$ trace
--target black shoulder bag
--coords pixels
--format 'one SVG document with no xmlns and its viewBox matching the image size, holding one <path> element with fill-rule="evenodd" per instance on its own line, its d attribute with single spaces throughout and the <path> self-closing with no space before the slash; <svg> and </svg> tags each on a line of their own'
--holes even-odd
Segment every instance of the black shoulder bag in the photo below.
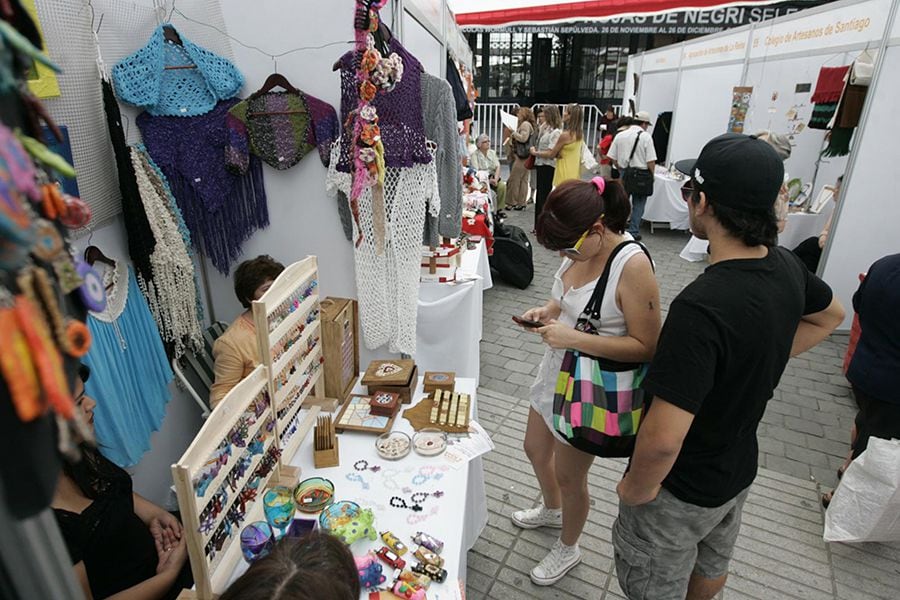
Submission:
<svg viewBox="0 0 900 600">
<path fill-rule="evenodd" d="M 639 167 L 634 167 L 630 166 L 638 144 L 640 140 L 641 131 L 637 135 L 626 167 L 623 174 L 623 185 L 627 193 L 636 196 L 649 196 L 653 194 L 654 184 L 654 174 L 646 168 L 646 165 Z"/>
</svg>

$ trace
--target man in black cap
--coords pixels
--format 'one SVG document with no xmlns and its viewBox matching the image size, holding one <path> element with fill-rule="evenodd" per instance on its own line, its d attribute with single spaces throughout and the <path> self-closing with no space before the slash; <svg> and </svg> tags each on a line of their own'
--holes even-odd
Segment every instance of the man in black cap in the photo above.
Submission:
<svg viewBox="0 0 900 600">
<path fill-rule="evenodd" d="M 726 134 L 707 142 L 698 159 L 676 163 L 677 168 L 692 178 L 684 188 L 693 234 L 710 242 L 710 267 L 673 300 L 644 387 L 654 399 L 643 420 L 628 471 L 618 487 L 620 505 L 612 536 L 620 586 L 630 599 L 651 598 L 655 600 L 710 599 L 723 588 L 740 523 L 742 506 L 757 470 L 757 427 L 790 356 L 804 352 L 826 338 L 843 319 L 843 309 L 826 284 L 809 271 L 792 253 L 775 245 L 777 228 L 773 205 L 783 180 L 783 163 L 771 145 L 748 135 Z"/>
</svg>

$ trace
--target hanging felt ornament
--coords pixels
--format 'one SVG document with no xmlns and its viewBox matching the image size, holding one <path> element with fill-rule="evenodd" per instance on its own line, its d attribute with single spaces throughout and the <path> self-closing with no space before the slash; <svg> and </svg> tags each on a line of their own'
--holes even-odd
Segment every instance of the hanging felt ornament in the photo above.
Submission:
<svg viewBox="0 0 900 600">
<path fill-rule="evenodd" d="M 15 298 L 14 308 L 19 327 L 27 342 L 36 370 L 44 396 L 57 413 L 68 420 L 74 417 L 74 403 L 65 378 L 61 357 L 52 339 L 46 324 L 32 303 L 22 295 Z"/>
<path fill-rule="evenodd" d="M 90 311 L 95 312 L 101 312 L 105 310 L 107 303 L 106 291 L 101 276 L 88 264 L 78 260 L 75 267 L 77 273 L 80 277 L 84 281 L 78 289 L 80 298 L 85 307 Z"/>
<path fill-rule="evenodd" d="M 92 216 L 92 210 L 88 204 L 78 197 L 67 194 L 63 194 L 63 200 L 66 206 L 66 210 L 62 214 L 60 221 L 63 225 L 69 229 L 79 229 L 88 225 Z"/>
<path fill-rule="evenodd" d="M 36 174 L 33 164 L 27 153 L 13 133 L 8 127 L 0 124 L 0 158 L 9 174 L 14 187 L 24 193 L 34 201 L 39 201 L 41 197 L 35 178 Z"/>
<path fill-rule="evenodd" d="M 4 289 L 2 293 L 6 298 L 0 308 L 0 344 L 4 350 L 0 354 L 0 367 L 18 417 L 24 422 L 30 422 L 43 414 L 44 410 L 40 397 L 40 387 L 26 338 L 19 326 L 12 299 L 8 291 Z"/>
<path fill-rule="evenodd" d="M 31 225 L 31 220 L 25 206 L 24 201 L 19 191 L 11 180 L 10 172 L 5 168 L 5 162 L 0 158 L 0 268 L 7 271 L 14 271 L 20 267 L 27 261 L 29 249 L 35 241 Z"/>
<path fill-rule="evenodd" d="M 34 244 L 31 249 L 31 253 L 37 258 L 47 262 L 51 261 L 61 254 L 64 248 L 64 242 L 62 238 L 53 223 L 45 219 L 37 219 L 34 224 L 35 240 Z"/>
<path fill-rule="evenodd" d="M 82 277 L 80 277 L 70 256 L 64 255 L 54 260 L 52 265 L 63 294 L 68 294 L 79 288 L 83 283 Z"/>
<path fill-rule="evenodd" d="M 42 198 L 41 204 L 43 213 L 46 218 L 53 220 L 66 217 L 68 212 L 68 207 L 58 186 L 52 183 L 48 183 L 43 185 L 41 190 Z"/>
</svg>

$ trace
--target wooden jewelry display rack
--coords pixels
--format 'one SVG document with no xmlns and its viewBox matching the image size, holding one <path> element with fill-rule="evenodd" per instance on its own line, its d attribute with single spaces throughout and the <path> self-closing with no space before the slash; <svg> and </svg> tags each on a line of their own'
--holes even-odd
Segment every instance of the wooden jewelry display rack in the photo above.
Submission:
<svg viewBox="0 0 900 600">
<path fill-rule="evenodd" d="M 178 598 L 208 600 L 224 590 L 230 577 L 242 555 L 238 538 L 243 525 L 258 520 L 265 520 L 262 498 L 267 488 L 282 483 L 292 485 L 296 479 L 288 467 L 281 465 L 270 395 L 268 370 L 263 366 L 259 366 L 228 393 L 212 412 L 190 446 L 172 470 L 196 590 L 184 590 Z M 212 513 L 214 505 L 218 505 L 218 512 Z"/>
<path fill-rule="evenodd" d="M 277 416 L 276 425 L 280 447 L 286 457 L 292 457 L 313 426 L 322 407 L 330 411 L 336 406 L 336 400 L 325 398 L 324 376 L 317 261 L 315 256 L 310 256 L 289 266 L 282 272 L 262 298 L 251 304 L 262 362 L 270 369 L 272 404 Z"/>
<path fill-rule="evenodd" d="M 323 355 L 321 346 L 317 262 L 313 255 L 285 268 L 260 301 L 253 301 L 252 309 L 262 364 L 229 392 L 215 408 L 188 449 L 172 469 L 196 589 L 182 591 L 180 599 L 211 600 L 224 591 L 242 555 L 238 538 L 243 525 L 265 519 L 262 500 L 267 488 L 277 485 L 296 486 L 300 469 L 281 463 L 291 459 L 312 428 L 321 409 L 334 410 L 338 400 L 324 397 Z"/>
</svg>

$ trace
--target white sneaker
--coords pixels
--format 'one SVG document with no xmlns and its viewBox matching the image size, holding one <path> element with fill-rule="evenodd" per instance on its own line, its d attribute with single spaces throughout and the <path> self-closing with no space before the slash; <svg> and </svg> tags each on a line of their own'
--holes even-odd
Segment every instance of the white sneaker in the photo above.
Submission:
<svg viewBox="0 0 900 600">
<path fill-rule="evenodd" d="M 533 583 L 540 586 L 546 586 L 553 585 L 561 579 L 573 568 L 581 562 L 582 556 L 578 545 L 570 546 L 565 546 L 558 539 L 547 556 L 536 566 L 530 571 L 530 577 Z"/>
<path fill-rule="evenodd" d="M 511 514 L 511 521 L 517 526 L 524 529 L 534 529 L 540 527 L 562 528 L 562 513 L 561 509 L 548 509 L 542 505 L 531 509 L 517 511 Z"/>
</svg>

